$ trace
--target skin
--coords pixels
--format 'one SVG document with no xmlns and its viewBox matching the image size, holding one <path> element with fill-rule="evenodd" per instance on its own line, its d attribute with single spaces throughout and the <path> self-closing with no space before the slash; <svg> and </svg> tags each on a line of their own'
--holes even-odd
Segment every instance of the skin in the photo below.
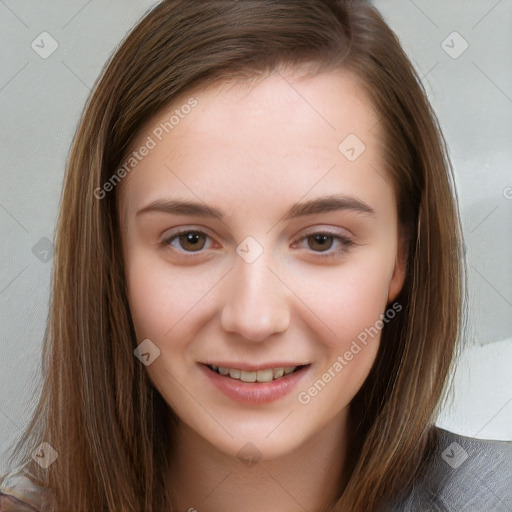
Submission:
<svg viewBox="0 0 512 512">
<path fill-rule="evenodd" d="M 138 342 L 149 337 L 161 353 L 146 369 L 155 386 L 179 418 L 169 483 L 176 495 L 177 509 L 218 512 L 228 509 L 250 511 L 283 511 L 319 511 L 337 497 L 347 477 L 344 471 L 347 444 L 351 434 L 348 427 L 348 405 L 365 380 L 377 354 L 380 332 L 306 405 L 296 398 L 327 371 L 364 329 L 374 325 L 399 292 L 405 275 L 404 251 L 398 223 L 395 193 L 384 175 L 377 130 L 378 119 L 353 76 L 341 70 L 305 77 L 296 70 L 272 74 L 250 85 L 244 82 L 218 83 L 185 95 L 142 128 L 131 147 L 140 147 L 153 128 L 193 95 L 199 104 L 123 179 L 119 207 L 129 302 Z M 196 363 L 218 360 L 251 362 L 290 361 L 311 365 L 295 390 L 271 404 L 247 405 L 232 401 L 212 385 Z M 283 215 L 292 205 L 332 193 L 358 198 L 374 210 L 374 216 L 349 210 L 330 211 L 284 220 Z M 136 213 L 157 198 L 178 198 L 204 202 L 223 211 L 224 221 L 213 218 L 157 212 Z M 337 148 L 349 134 L 356 134 L 367 148 L 355 161 L 349 161 Z M 237 254 L 237 246 L 251 235 L 264 250 L 251 264 Z M 181 227 L 205 232 L 195 246 L 177 238 L 167 245 L 158 245 Z M 311 235 L 328 228 L 355 242 L 351 247 L 331 238 L 321 247 Z M 253 466 L 243 463 L 236 453 L 248 442 L 262 459 Z"/>
</svg>

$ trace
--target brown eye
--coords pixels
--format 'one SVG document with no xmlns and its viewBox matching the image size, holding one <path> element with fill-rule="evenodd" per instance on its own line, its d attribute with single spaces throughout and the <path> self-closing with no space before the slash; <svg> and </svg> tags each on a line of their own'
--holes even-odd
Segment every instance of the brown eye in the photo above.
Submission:
<svg viewBox="0 0 512 512">
<path fill-rule="evenodd" d="M 350 249 L 357 245 L 354 241 L 343 235 L 328 231 L 322 231 L 310 233 L 305 235 L 299 239 L 300 245 L 320 258 L 329 258 L 340 257 L 348 253 Z M 293 244 L 296 248 L 297 243 Z"/>
<path fill-rule="evenodd" d="M 323 251 L 328 250 L 332 247 L 333 243 L 333 236 L 326 234 L 316 234 L 307 236 L 309 248 L 315 251 Z"/>
<path fill-rule="evenodd" d="M 188 232 L 185 234 L 179 235 L 179 239 L 181 247 L 188 251 L 195 251 L 200 250 L 204 247 L 205 243 L 205 238 L 202 234 L 195 232 Z"/>
<path fill-rule="evenodd" d="M 204 232 L 188 230 L 173 235 L 167 238 L 163 241 L 163 245 L 169 245 L 180 252 L 199 252 L 205 247 L 206 239 L 209 238 Z"/>
</svg>

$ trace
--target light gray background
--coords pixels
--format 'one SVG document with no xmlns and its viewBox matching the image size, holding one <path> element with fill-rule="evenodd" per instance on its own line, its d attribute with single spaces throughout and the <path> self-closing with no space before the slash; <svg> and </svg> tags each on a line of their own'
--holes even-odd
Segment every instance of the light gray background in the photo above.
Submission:
<svg viewBox="0 0 512 512">
<path fill-rule="evenodd" d="M 374 2 L 398 36 L 422 77 L 446 137 L 454 165 L 467 248 L 470 307 L 463 359 L 455 377 L 452 399 L 444 407 L 437 424 L 458 433 L 483 438 L 512 439 L 512 120 L 512 0 L 379 0 Z M 0 36 L 2 63 L 0 70 L 1 148 L 0 161 L 1 184 L 0 193 L 0 316 L 2 324 L 0 359 L 0 473 L 4 470 L 5 454 L 28 421 L 34 403 L 33 394 L 40 387 L 40 350 L 47 316 L 52 258 L 51 249 L 65 163 L 72 138 L 87 96 L 110 53 L 154 1 L 117 0 L 108 2 L 75 0 L 65 2 L 26 0 L 0 0 Z M 32 42 L 49 49 L 49 38 L 39 35 L 46 30 L 59 45 L 45 60 L 32 47 Z M 454 59 L 463 49 L 464 39 L 469 47 Z"/>
</svg>

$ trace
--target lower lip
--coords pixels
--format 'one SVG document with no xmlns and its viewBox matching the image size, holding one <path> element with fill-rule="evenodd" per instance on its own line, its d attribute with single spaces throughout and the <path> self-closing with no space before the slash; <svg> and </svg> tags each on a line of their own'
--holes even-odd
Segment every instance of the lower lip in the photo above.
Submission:
<svg viewBox="0 0 512 512">
<path fill-rule="evenodd" d="M 309 369 L 310 365 L 305 366 L 294 372 L 278 379 L 267 382 L 263 382 L 247 383 L 227 376 L 223 376 L 212 370 L 204 364 L 200 364 L 201 369 L 214 385 L 228 397 L 237 402 L 245 404 L 265 404 L 273 402 L 285 396 L 293 390 Z"/>
</svg>

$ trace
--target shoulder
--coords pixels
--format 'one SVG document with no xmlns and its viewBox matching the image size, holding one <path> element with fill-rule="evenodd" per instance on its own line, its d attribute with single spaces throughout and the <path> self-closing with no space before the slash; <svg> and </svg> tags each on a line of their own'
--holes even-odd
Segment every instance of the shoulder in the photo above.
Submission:
<svg viewBox="0 0 512 512">
<path fill-rule="evenodd" d="M 442 512 L 478 512 L 484 510 L 491 510 L 495 512 L 512 512 L 512 441 L 483 440 L 463 436 L 435 427 L 437 438 L 436 446 L 422 468 L 418 477 L 411 487 L 405 491 L 401 497 L 389 503 L 382 511 L 419 512 L 423 511 Z"/>
<path fill-rule="evenodd" d="M 0 477 L 0 512 L 38 512 L 41 502 L 42 496 L 44 489 L 34 483 L 26 472 L 21 469 L 18 469 Z"/>
</svg>

